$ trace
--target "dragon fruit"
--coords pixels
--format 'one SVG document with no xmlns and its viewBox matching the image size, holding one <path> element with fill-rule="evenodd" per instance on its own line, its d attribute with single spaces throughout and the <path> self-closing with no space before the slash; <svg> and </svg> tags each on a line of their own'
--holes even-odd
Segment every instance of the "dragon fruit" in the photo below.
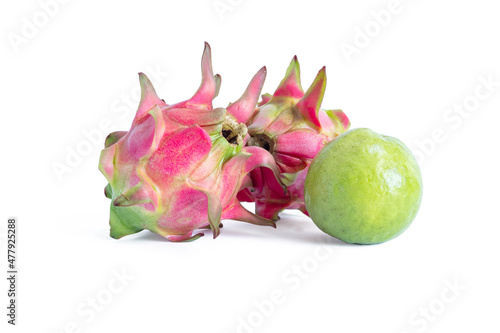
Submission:
<svg viewBox="0 0 500 333">
<path fill-rule="evenodd" d="M 278 219 L 278 213 L 284 209 L 298 209 L 308 215 L 304 202 L 304 182 L 309 167 L 312 160 L 325 144 L 334 139 L 340 134 L 348 130 L 350 123 L 346 115 L 340 110 L 320 110 L 326 84 L 325 66 L 320 70 L 311 86 L 304 95 L 300 81 L 300 69 L 296 56 L 291 61 L 284 78 L 273 95 L 266 94 L 262 96 L 262 100 L 247 123 L 249 138 L 247 145 L 262 147 L 269 151 L 273 156 L 280 170 L 280 179 L 287 188 L 286 194 L 282 190 L 280 184 L 270 170 L 262 168 L 255 169 L 249 174 L 254 187 L 242 190 L 238 195 L 239 201 L 255 201 L 257 214 L 263 217 L 274 220 Z"/>
<path fill-rule="evenodd" d="M 111 199 L 110 217 L 111 237 L 118 238 L 147 229 L 172 241 L 183 241 L 198 239 L 203 233 L 192 234 L 196 229 L 211 228 L 214 238 L 220 234 L 220 220 L 230 219 L 248 222 L 259 225 L 275 226 L 272 220 L 257 216 L 244 208 L 237 199 L 238 190 L 252 186 L 248 173 L 257 168 L 264 168 L 274 175 L 276 184 L 279 188 L 279 170 L 270 153 L 261 147 L 244 147 L 245 137 L 248 141 L 246 122 L 255 108 L 266 74 L 265 66 L 256 74 L 240 99 L 226 108 L 212 108 L 212 100 L 217 95 L 220 84 L 220 75 L 213 76 L 210 47 L 206 43 L 202 59 L 202 83 L 193 97 L 186 101 L 170 105 L 158 97 L 150 81 L 144 74 L 140 73 L 141 100 L 130 131 L 112 133 L 106 138 L 105 147 L 101 154 L 99 168 L 109 182 L 105 189 L 106 196 Z"/>
</svg>

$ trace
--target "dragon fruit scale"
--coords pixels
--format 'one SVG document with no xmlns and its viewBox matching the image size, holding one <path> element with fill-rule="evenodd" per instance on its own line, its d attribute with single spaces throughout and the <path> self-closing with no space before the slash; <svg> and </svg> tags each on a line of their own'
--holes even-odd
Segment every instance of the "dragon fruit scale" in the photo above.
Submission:
<svg viewBox="0 0 500 333">
<path fill-rule="evenodd" d="M 262 100 L 247 123 L 249 138 L 247 145 L 261 147 L 269 151 L 273 156 L 280 170 L 280 179 L 287 189 L 286 194 L 281 190 L 281 186 L 270 170 L 262 168 L 254 170 L 249 174 L 254 187 L 243 189 L 238 195 L 238 200 L 243 201 L 255 201 L 257 214 L 263 217 L 274 220 L 278 219 L 278 213 L 284 209 L 298 209 L 308 215 L 304 202 L 304 182 L 310 163 L 324 145 L 349 129 L 350 123 L 346 115 L 340 110 L 326 110 L 320 109 L 326 86 L 325 66 L 320 70 L 310 87 L 304 95 L 300 81 L 300 69 L 297 57 L 294 57 L 291 62 L 283 79 L 273 95 L 266 94 L 262 96 Z"/>
<path fill-rule="evenodd" d="M 246 210 L 237 199 L 238 190 L 253 186 L 247 174 L 257 168 L 264 168 L 273 174 L 278 185 L 279 170 L 271 154 L 261 147 L 244 147 L 247 130 L 245 125 L 256 106 L 266 74 L 264 67 L 254 77 L 242 97 L 226 108 L 212 108 L 212 100 L 217 95 L 220 84 L 220 75 L 213 76 L 210 47 L 206 43 L 202 59 L 202 83 L 193 97 L 186 101 L 170 105 L 158 97 L 150 81 L 144 74 L 140 73 L 141 99 L 138 109 L 129 132 L 112 132 L 106 139 L 105 148 L 101 153 L 99 168 L 109 182 L 105 189 L 105 195 L 111 199 L 110 216 L 111 237 L 118 238 L 147 229 L 172 241 L 185 241 L 199 238 L 203 233 L 192 234 L 196 229 L 211 228 L 214 238 L 219 235 L 220 220 L 230 219 L 248 222 L 259 225 L 275 226 L 273 221 L 256 215 Z"/>
</svg>

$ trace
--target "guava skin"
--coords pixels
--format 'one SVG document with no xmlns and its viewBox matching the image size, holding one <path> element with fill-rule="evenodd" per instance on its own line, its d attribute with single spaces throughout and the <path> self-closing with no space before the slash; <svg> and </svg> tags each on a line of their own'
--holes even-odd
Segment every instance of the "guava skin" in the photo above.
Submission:
<svg viewBox="0 0 500 333">
<path fill-rule="evenodd" d="M 305 200 L 306 208 L 315 224 L 324 232 L 345 242 L 359 244 L 375 244 L 387 241 L 399 235 L 407 229 L 416 216 L 422 200 L 422 179 L 419 166 L 411 152 L 401 141 L 393 137 L 381 135 L 369 129 L 361 128 L 348 131 L 326 145 L 313 160 L 305 181 Z"/>
</svg>

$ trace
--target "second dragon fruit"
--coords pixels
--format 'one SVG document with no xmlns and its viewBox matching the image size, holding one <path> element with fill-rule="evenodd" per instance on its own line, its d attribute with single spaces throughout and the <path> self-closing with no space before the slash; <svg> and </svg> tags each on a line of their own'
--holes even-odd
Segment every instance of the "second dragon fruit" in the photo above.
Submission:
<svg viewBox="0 0 500 333">
<path fill-rule="evenodd" d="M 285 209 L 299 209 L 308 216 L 304 202 L 304 183 L 307 172 L 313 159 L 326 144 L 349 129 L 350 123 L 346 115 L 340 110 L 324 110 L 320 108 L 326 87 L 326 77 L 325 66 L 320 70 L 312 84 L 305 94 L 302 89 L 300 79 L 300 70 L 298 61 L 295 56 L 291 62 L 284 78 L 272 96 L 267 94 L 262 96 L 262 100 L 247 124 L 248 132 L 251 138 L 246 145 L 262 147 L 269 151 L 273 156 L 280 170 L 280 180 L 287 186 L 287 193 L 282 193 L 280 184 L 271 172 L 263 168 L 258 168 L 249 173 L 253 183 L 253 188 L 243 189 L 237 197 L 242 201 L 255 201 L 257 214 L 266 218 L 276 220 L 279 212 Z"/>
</svg>

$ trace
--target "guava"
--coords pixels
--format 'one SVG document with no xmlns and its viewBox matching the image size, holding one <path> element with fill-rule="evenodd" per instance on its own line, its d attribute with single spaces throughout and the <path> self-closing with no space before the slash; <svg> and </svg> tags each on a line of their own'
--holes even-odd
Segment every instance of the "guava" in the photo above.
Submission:
<svg viewBox="0 0 500 333">
<path fill-rule="evenodd" d="M 346 132 L 327 144 L 317 155 L 311 164 L 306 177 L 304 191 L 306 208 L 312 220 L 322 231 L 347 243 L 366 244 L 373 244 L 385 242 L 399 235 L 407 229 L 416 216 L 422 200 L 422 179 L 419 166 L 410 150 L 399 140 L 393 137 L 382 135 L 366 128 L 359 128 Z"/>
</svg>

